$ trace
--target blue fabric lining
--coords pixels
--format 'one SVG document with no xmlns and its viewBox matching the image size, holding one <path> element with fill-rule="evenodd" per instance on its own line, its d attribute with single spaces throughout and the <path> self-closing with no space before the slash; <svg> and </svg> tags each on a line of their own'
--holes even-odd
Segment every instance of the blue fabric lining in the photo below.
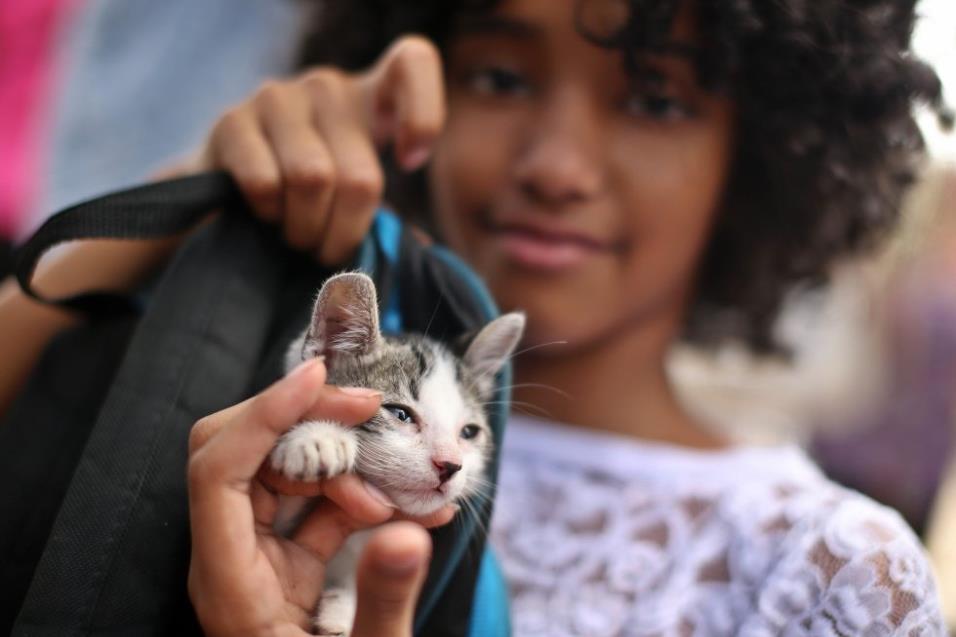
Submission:
<svg viewBox="0 0 956 637">
<path fill-rule="evenodd" d="M 390 262 L 394 265 L 398 261 L 402 227 L 401 221 L 391 212 L 381 207 L 376 214 L 374 225 L 374 234 L 382 251 Z M 387 333 L 396 334 L 403 331 L 403 323 L 400 308 L 400 291 L 398 281 L 398 277 L 394 277 L 388 298 L 381 317 L 381 329 Z"/>
<path fill-rule="evenodd" d="M 400 239 L 402 230 L 402 223 L 395 214 L 385 208 L 381 208 L 377 211 L 374 223 L 374 230 L 383 251 L 390 262 L 397 263 L 399 254 Z"/>
<path fill-rule="evenodd" d="M 469 628 L 469 637 L 508 637 L 511 633 L 510 618 L 508 612 L 509 605 L 507 588 L 499 565 L 490 548 L 486 548 L 483 554 L 475 589 Z"/>
</svg>

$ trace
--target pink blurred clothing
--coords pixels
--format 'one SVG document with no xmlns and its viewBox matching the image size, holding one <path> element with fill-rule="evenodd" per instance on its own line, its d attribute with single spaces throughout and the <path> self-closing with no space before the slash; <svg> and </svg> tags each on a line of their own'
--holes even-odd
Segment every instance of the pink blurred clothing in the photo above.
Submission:
<svg viewBox="0 0 956 637">
<path fill-rule="evenodd" d="M 60 27 L 64 24 L 77 0 L 4 0 L 0 5 L 0 141 L 0 238 L 15 238 L 37 193 L 40 167 L 40 156 L 47 112 L 54 80 L 57 36 Z"/>
</svg>

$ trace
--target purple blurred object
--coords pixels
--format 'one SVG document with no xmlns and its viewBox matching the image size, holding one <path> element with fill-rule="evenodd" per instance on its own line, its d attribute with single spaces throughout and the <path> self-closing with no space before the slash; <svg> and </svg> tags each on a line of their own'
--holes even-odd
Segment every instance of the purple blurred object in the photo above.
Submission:
<svg viewBox="0 0 956 637">
<path fill-rule="evenodd" d="M 811 452 L 829 477 L 897 509 L 918 533 L 923 531 L 938 488 L 954 448 L 954 415 L 956 411 L 956 275 L 942 276 L 935 276 L 917 279 L 910 277 L 896 295 L 897 341 L 892 358 L 891 381 L 880 402 L 871 408 L 860 426 L 840 435 L 823 433 L 812 443 Z"/>
</svg>

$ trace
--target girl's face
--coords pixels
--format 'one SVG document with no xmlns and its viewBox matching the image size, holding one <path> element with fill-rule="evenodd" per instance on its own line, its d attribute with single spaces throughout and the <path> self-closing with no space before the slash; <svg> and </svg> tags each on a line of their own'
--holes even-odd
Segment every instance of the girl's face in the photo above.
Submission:
<svg viewBox="0 0 956 637">
<path fill-rule="evenodd" d="M 679 56 L 659 56 L 648 61 L 660 81 L 636 86 L 624 69 L 621 53 L 589 43 L 576 30 L 574 0 L 505 0 L 492 13 L 462 22 L 448 49 L 446 59 L 448 124 L 437 146 L 429 178 L 435 214 L 446 241 L 482 274 L 502 309 L 523 308 L 529 316 L 529 343 L 567 340 L 572 347 L 592 345 L 634 329 L 658 325 L 670 335 L 679 324 L 726 181 L 733 142 L 733 104 L 727 99 L 705 93 L 697 83 L 691 60 Z M 696 44 L 694 17 L 686 10 L 675 22 L 672 39 L 690 45 Z"/>
</svg>

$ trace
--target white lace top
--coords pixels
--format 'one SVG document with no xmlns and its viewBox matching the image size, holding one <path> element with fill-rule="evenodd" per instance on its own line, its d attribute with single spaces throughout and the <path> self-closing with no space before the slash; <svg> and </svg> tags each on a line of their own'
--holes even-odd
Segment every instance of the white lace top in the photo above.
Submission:
<svg viewBox="0 0 956 637">
<path fill-rule="evenodd" d="M 515 417 L 507 434 L 491 538 L 511 589 L 513 628 L 516 636 L 724 636 L 924 636 L 945 634 L 933 578 L 918 541 L 896 513 L 827 480 L 797 447 L 755 448 L 710 452 L 688 450 Z"/>
</svg>

